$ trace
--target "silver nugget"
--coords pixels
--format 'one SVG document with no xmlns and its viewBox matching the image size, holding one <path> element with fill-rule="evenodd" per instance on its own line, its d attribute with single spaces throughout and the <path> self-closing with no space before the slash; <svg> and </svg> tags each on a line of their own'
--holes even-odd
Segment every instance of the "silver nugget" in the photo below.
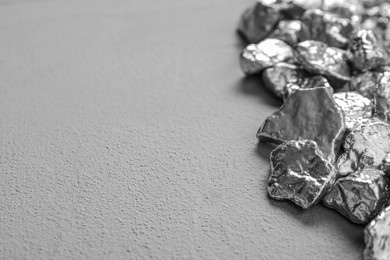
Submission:
<svg viewBox="0 0 390 260">
<path fill-rule="evenodd" d="M 366 227 L 364 231 L 365 248 L 364 253 L 364 260 L 390 260 L 390 207 L 387 207 L 373 220 Z"/>
<path fill-rule="evenodd" d="M 381 42 L 372 30 L 360 30 L 352 35 L 349 46 L 349 50 L 351 54 L 351 60 L 357 69 L 363 72 L 371 70 L 382 67 L 388 63 L 388 56 Z"/>
<path fill-rule="evenodd" d="M 323 199 L 323 204 L 328 207 L 334 209 L 355 223 L 364 224 L 368 222 L 377 215 L 379 211 L 383 208 L 389 195 L 389 185 L 388 180 L 383 171 L 376 169 L 364 169 L 355 172 L 345 177 L 338 179 L 332 189 L 327 193 Z"/>
<path fill-rule="evenodd" d="M 263 82 L 266 87 L 279 98 L 283 98 L 285 94 L 285 85 L 288 83 L 300 84 L 301 82 L 309 76 L 303 69 L 298 67 L 294 65 L 284 63 L 280 63 L 272 67 L 268 68 L 263 71 L 262 76 Z"/>
<path fill-rule="evenodd" d="M 246 47 L 242 52 L 240 56 L 240 65 L 243 72 L 248 75 L 259 73 L 268 68 L 276 65 L 281 62 L 290 63 L 294 63 L 296 60 L 292 48 L 284 42 L 278 39 L 269 38 L 257 44 L 251 44 Z"/>
<path fill-rule="evenodd" d="M 286 101 L 279 111 L 268 117 L 258 131 L 257 136 L 261 142 L 270 142 L 278 144 L 291 140 L 311 140 L 315 141 L 327 160 L 333 163 L 340 148 L 341 140 L 345 130 L 345 123 L 344 115 L 340 108 L 335 102 L 332 96 L 334 91 L 329 87 L 318 87 L 311 89 L 300 89 L 295 91 Z"/>
<path fill-rule="evenodd" d="M 345 152 L 337 161 L 338 175 L 344 176 L 361 169 L 370 168 L 378 168 L 382 162 L 383 158 L 390 152 L 390 127 L 387 123 L 377 119 L 374 118 L 362 120 L 360 124 L 355 125 L 353 130 L 348 133 L 345 137 L 342 145 L 345 151 Z"/>
<path fill-rule="evenodd" d="M 335 173 L 333 166 L 327 161 L 315 142 L 310 140 L 302 140 L 300 141 L 289 141 L 279 146 L 271 152 L 270 161 L 271 159 L 271 173 L 268 184 L 268 191 L 270 196 L 275 199 L 280 200 L 289 199 L 299 206 L 306 209 L 318 202 L 325 193 L 330 183 L 332 183 Z"/>
<path fill-rule="evenodd" d="M 302 19 L 302 23 L 304 24 L 301 36 L 302 41 L 307 40 L 314 40 L 323 42 L 332 47 L 338 47 L 336 48 L 346 49 L 348 45 L 348 40 L 354 29 L 351 20 L 346 18 L 342 18 L 334 14 L 317 9 L 308 9 L 304 14 Z"/>
<path fill-rule="evenodd" d="M 281 18 L 282 14 L 275 4 L 276 1 L 258 0 L 255 4 L 246 10 L 243 14 L 240 20 L 238 27 L 238 31 L 251 43 L 258 43 L 270 34 Z"/>
<path fill-rule="evenodd" d="M 326 44 L 322 42 L 309 40 L 299 43 L 295 48 L 297 54 L 297 58 L 302 64 L 304 68 L 308 71 L 313 74 L 318 74 L 323 75 L 326 77 L 333 88 L 340 88 L 344 87 L 346 83 L 350 82 L 351 71 L 348 60 L 347 52 L 341 49 L 333 47 L 330 47 Z"/>
</svg>

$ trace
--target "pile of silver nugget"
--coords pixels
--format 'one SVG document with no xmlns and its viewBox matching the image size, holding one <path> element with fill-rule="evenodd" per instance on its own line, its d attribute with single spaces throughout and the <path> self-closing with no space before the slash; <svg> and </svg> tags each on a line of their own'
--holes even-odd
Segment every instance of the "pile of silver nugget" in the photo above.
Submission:
<svg viewBox="0 0 390 260">
<path fill-rule="evenodd" d="M 278 145 L 270 154 L 271 170 L 268 185 L 269 196 L 278 200 L 290 200 L 306 210 L 321 200 L 324 205 L 337 211 L 355 223 L 368 224 L 365 230 L 365 259 L 390 260 L 390 65 L 390 1 L 381 0 L 309 0 L 259 0 L 244 12 L 239 23 L 238 31 L 249 44 L 240 54 L 240 66 L 246 75 L 261 74 L 263 85 L 284 103 L 279 110 L 267 118 L 258 131 L 257 136 L 260 142 L 266 142 Z"/>
</svg>

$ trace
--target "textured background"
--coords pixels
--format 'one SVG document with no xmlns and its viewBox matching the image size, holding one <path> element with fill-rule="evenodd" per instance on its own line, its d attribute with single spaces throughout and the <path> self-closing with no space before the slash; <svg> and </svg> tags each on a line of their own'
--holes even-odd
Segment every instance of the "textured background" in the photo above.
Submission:
<svg viewBox="0 0 390 260">
<path fill-rule="evenodd" d="M 301 210 L 289 203 L 270 201 L 265 190 L 269 169 L 268 146 L 258 149 L 255 134 L 262 121 L 281 104 L 258 86 L 256 77 L 244 80 L 239 68 L 237 57 L 242 44 L 234 32 L 240 13 L 253 1 L 219 0 L 212 1 L 78 0 L 56 1 L 0 0 L 0 258 L 5 259 L 119 259 L 123 258 L 186 259 L 360 259 L 363 248 L 363 228 L 349 222 L 338 214 L 319 205 L 308 211 Z"/>
</svg>

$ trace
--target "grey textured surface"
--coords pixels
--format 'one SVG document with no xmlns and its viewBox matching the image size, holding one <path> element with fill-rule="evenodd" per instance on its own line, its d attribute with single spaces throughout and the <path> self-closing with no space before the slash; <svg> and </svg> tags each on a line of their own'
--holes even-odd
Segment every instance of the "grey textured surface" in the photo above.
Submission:
<svg viewBox="0 0 390 260">
<path fill-rule="evenodd" d="M 363 248 L 363 227 L 352 224 L 336 213 L 319 205 L 308 211 L 301 210 L 287 202 L 272 201 L 267 197 L 266 184 L 269 174 L 269 148 L 257 149 L 256 131 L 265 118 L 277 109 L 278 102 L 268 92 L 257 87 L 257 78 L 244 79 L 237 60 L 241 44 L 234 31 L 240 14 L 253 1 L 145 1 L 105 0 L 33 1 L 0 1 L 0 259 L 201 259 L 361 259 Z"/>
</svg>

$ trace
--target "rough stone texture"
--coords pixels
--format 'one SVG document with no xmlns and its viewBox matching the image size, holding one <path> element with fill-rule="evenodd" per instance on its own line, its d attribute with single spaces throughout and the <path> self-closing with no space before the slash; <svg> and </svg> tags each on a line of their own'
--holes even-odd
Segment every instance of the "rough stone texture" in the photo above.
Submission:
<svg viewBox="0 0 390 260">
<path fill-rule="evenodd" d="M 375 119 L 363 119 L 360 124 L 356 124 L 353 130 L 346 135 L 342 145 L 346 153 L 338 159 L 337 163 L 340 175 L 346 175 L 359 169 L 375 167 L 374 168 L 379 167 L 385 157 L 390 151 L 390 135 L 389 137 L 390 128 L 389 124 L 380 120 L 373 118 Z"/>
<path fill-rule="evenodd" d="M 337 105 L 341 108 L 345 115 L 345 122 L 347 128 L 353 130 L 355 124 L 362 118 L 371 118 L 373 115 L 374 106 L 372 101 L 369 99 L 356 92 L 340 92 L 333 95 L 335 101 Z"/>
<path fill-rule="evenodd" d="M 389 182 L 383 171 L 376 169 L 364 169 L 355 172 L 345 177 L 343 177 L 337 180 L 334 186 L 325 196 L 323 200 L 324 205 L 325 205 L 336 210 L 352 221 L 361 224 L 365 224 L 375 217 L 378 213 L 386 204 L 389 194 Z"/>
<path fill-rule="evenodd" d="M 271 172 L 268 184 L 268 192 L 271 197 L 278 200 L 290 200 L 302 208 L 307 209 L 311 207 L 318 202 L 327 191 L 330 186 L 333 182 L 336 172 L 332 164 L 327 161 L 315 142 L 310 140 L 302 140 L 298 141 L 289 141 L 282 144 L 272 151 L 270 156 L 271 166 Z"/>
<path fill-rule="evenodd" d="M 269 171 L 269 151 L 255 149 L 257 142 L 253 135 L 259 123 L 275 110 L 278 102 L 252 78 L 243 80 L 237 61 L 241 42 L 234 31 L 240 13 L 254 1 L 211 1 L 201 0 L 193 1 L 95 0 L 19 1 L 0 0 L 0 172 L 0 259 L 266 259 L 289 260 L 335 259 L 354 260 L 361 258 L 364 247 L 363 228 L 352 224 L 336 213 L 320 206 L 304 212 L 287 203 L 268 200 L 266 190 Z"/>
</svg>

